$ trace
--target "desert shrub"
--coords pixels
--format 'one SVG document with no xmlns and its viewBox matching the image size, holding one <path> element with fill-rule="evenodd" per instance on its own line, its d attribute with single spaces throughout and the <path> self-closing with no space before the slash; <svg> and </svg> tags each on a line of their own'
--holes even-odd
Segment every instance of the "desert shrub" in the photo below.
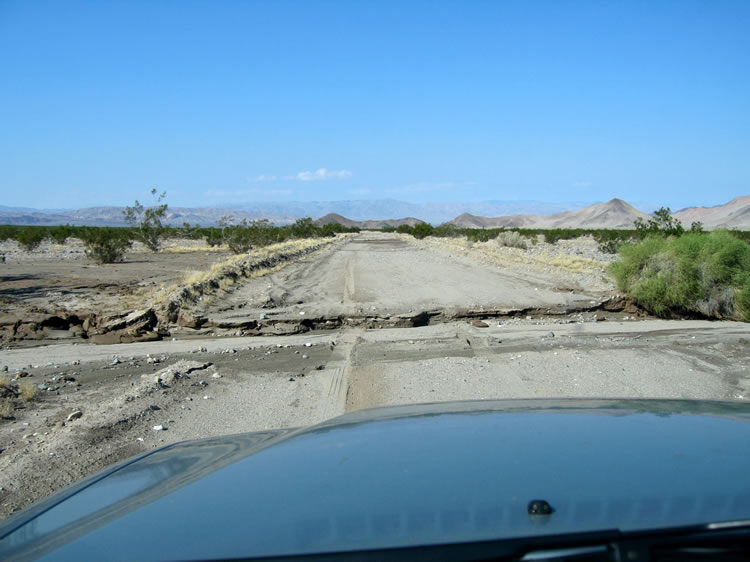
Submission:
<svg viewBox="0 0 750 562">
<path fill-rule="evenodd" d="M 634 221 L 634 225 L 637 237 L 642 240 L 649 236 L 679 236 L 684 233 L 684 229 L 679 221 L 671 216 L 671 211 L 669 207 L 662 207 L 653 213 L 653 217 L 646 221 L 639 218 Z M 698 228 L 702 229 L 701 223 L 692 223 Z"/>
<path fill-rule="evenodd" d="M 601 229 L 599 230 L 593 231 L 593 236 L 597 243 L 600 251 L 611 254 L 616 254 L 623 243 L 630 241 L 632 241 L 634 233 L 632 231 L 608 229 Z"/>
<path fill-rule="evenodd" d="M 497 244 L 501 246 L 516 248 L 526 249 L 528 245 L 526 238 L 516 231 L 506 231 L 498 234 L 496 238 Z"/>
<path fill-rule="evenodd" d="M 397 227 L 395 227 L 395 231 L 399 233 L 406 234 L 412 234 L 412 226 L 408 224 L 402 224 Z"/>
<path fill-rule="evenodd" d="M 4 418 L 12 416 L 14 411 L 14 404 L 12 400 L 3 397 L 0 401 L 0 418 Z"/>
<path fill-rule="evenodd" d="M 281 229 L 273 227 L 268 220 L 251 221 L 249 224 L 246 219 L 234 225 L 232 217 L 223 217 L 220 221 L 221 229 L 221 235 L 223 243 L 227 244 L 231 251 L 237 254 L 244 253 L 255 247 L 261 247 L 283 240 L 291 234 L 291 228 L 287 228 Z M 312 228 L 316 228 L 314 224 Z"/>
<path fill-rule="evenodd" d="M 470 229 L 466 235 L 468 240 L 472 242 L 486 242 L 495 238 L 498 236 L 500 231 L 496 229 Z"/>
<path fill-rule="evenodd" d="M 619 287 L 648 311 L 658 316 L 667 317 L 677 314 L 695 314 L 707 317 L 739 319 L 750 322 L 750 246 L 722 229 L 709 233 L 686 233 L 678 237 L 650 236 L 635 244 L 623 244 L 619 251 L 621 258 L 610 266 L 610 271 L 615 278 Z"/>
<path fill-rule="evenodd" d="M 221 246 L 224 242 L 223 235 L 221 229 L 211 228 L 201 229 L 202 234 L 205 239 L 207 244 L 211 247 Z"/>
<path fill-rule="evenodd" d="M 161 241 L 167 234 L 167 228 L 162 224 L 161 220 L 166 216 L 167 204 L 161 202 L 166 195 L 166 191 L 158 195 L 156 189 L 151 189 L 151 195 L 155 197 L 157 205 L 152 207 L 144 207 L 137 199 L 132 207 L 126 207 L 123 211 L 126 221 L 134 227 L 134 235 L 137 240 L 141 242 L 153 252 L 157 252 L 161 246 Z"/>
<path fill-rule="evenodd" d="M 66 240 L 74 234 L 74 229 L 69 225 L 58 225 L 48 229 L 48 234 L 50 239 L 54 242 L 58 244 L 65 244 Z"/>
<path fill-rule="evenodd" d="M 45 228 L 30 226 L 22 228 L 17 234 L 15 239 L 23 249 L 27 251 L 32 251 L 38 247 L 47 236 L 47 232 Z"/>
<path fill-rule="evenodd" d="M 28 402 L 33 400 L 36 396 L 38 392 L 37 386 L 33 382 L 27 381 L 19 383 L 18 388 L 19 396 L 24 400 Z"/>
<path fill-rule="evenodd" d="M 444 223 L 434 228 L 432 236 L 438 237 L 455 238 L 461 236 L 461 232 L 454 224 Z"/>
<path fill-rule="evenodd" d="M 20 229 L 18 226 L 12 225 L 0 225 L 0 241 L 15 240 L 17 236 Z"/>
<path fill-rule="evenodd" d="M 240 224 L 232 225 L 228 225 L 223 229 L 222 234 L 223 242 L 228 245 L 231 251 L 236 254 L 244 253 L 250 250 L 253 245 L 252 239 L 252 235 L 245 219 Z"/>
<path fill-rule="evenodd" d="M 96 228 L 89 228 L 81 233 L 81 238 L 84 243 L 84 250 L 87 256 L 100 264 L 113 263 L 123 261 L 125 253 L 132 245 L 132 241 L 128 230 L 108 227 L 98 227 Z"/>
<path fill-rule="evenodd" d="M 328 223 L 319 227 L 319 235 L 326 237 L 334 236 L 340 233 L 356 233 L 360 232 L 360 228 L 355 226 L 348 227 L 337 223 Z"/>
<path fill-rule="evenodd" d="M 418 223 L 412 227 L 411 232 L 412 236 L 418 239 L 422 239 L 433 234 L 434 228 L 431 224 L 427 223 Z"/>
<path fill-rule="evenodd" d="M 294 224 L 290 228 L 291 236 L 295 238 L 312 238 L 317 236 L 317 227 L 309 216 L 305 218 L 297 219 Z"/>
<path fill-rule="evenodd" d="M 181 227 L 173 229 L 169 229 L 174 231 L 174 235 L 182 238 L 186 238 L 192 240 L 197 240 L 203 236 L 201 227 L 198 225 L 191 225 L 188 221 L 184 221 Z"/>
<path fill-rule="evenodd" d="M 750 231 L 743 231 L 735 229 L 731 229 L 727 232 L 736 238 L 742 240 L 747 243 L 750 243 Z"/>
</svg>

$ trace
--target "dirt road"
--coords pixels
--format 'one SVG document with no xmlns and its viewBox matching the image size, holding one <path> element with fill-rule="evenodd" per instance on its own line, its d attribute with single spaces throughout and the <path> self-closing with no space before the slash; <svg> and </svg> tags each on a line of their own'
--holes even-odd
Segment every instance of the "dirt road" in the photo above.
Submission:
<svg viewBox="0 0 750 562">
<path fill-rule="evenodd" d="M 277 272 L 239 284 L 224 298 L 199 310 L 216 324 L 221 320 L 266 317 L 300 328 L 304 319 L 330 320 L 330 329 L 283 336 L 217 337 L 209 329 L 181 332 L 175 340 L 102 346 L 70 343 L 2 350 L 0 364 L 16 382 L 31 382 L 40 389 L 37 398 L 0 423 L 0 511 L 1 517 L 112 462 L 174 441 L 277 427 L 309 425 L 351 410 L 381 405 L 466 399 L 554 397 L 614 397 L 746 400 L 750 393 L 750 329 L 745 323 L 640 319 L 627 312 L 604 309 L 613 292 L 603 270 L 539 266 L 540 260 L 519 261 L 515 252 L 478 246 L 463 253 L 436 243 L 411 241 L 400 236 L 367 234 L 298 261 Z"/>
<path fill-rule="evenodd" d="M 417 244 L 409 237 L 377 233 L 363 233 L 331 251 L 302 262 L 277 274 L 248 282 L 220 303 L 204 308 L 202 312 L 215 323 L 230 323 L 263 316 L 286 321 L 299 321 L 303 318 L 329 320 L 341 318 L 380 320 L 384 325 L 389 318 L 401 317 L 438 316 L 442 320 L 465 316 L 508 314 L 533 309 L 555 313 L 588 309 L 609 297 L 610 293 L 600 287 L 584 289 L 563 276 L 546 275 L 539 270 L 534 276 L 512 267 L 489 267 L 470 258 L 451 254 Z"/>
</svg>

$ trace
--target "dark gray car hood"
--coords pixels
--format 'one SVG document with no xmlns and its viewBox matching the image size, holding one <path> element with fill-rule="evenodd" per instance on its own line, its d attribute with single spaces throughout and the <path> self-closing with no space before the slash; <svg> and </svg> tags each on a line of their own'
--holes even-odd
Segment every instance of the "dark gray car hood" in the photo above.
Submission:
<svg viewBox="0 0 750 562">
<path fill-rule="evenodd" d="M 615 529 L 628 531 L 750 519 L 750 405 L 735 403 L 632 400 L 517 400 L 466 402 L 374 409 L 346 415 L 307 429 L 237 435 L 171 445 L 110 468 L 60 492 L 3 522 L 0 528 L 0 559 L 109 559 L 145 560 L 225 558 L 339 551 L 500 539 Z M 527 505 L 532 499 L 545 499 L 555 510 L 550 516 L 528 516 Z"/>
</svg>

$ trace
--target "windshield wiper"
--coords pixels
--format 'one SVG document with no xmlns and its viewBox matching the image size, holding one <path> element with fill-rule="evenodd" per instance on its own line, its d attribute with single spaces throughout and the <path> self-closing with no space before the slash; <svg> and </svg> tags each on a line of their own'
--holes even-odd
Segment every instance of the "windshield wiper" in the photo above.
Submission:
<svg viewBox="0 0 750 562">
<path fill-rule="evenodd" d="M 567 545 L 557 545 L 551 548 L 537 548 L 528 551 L 516 560 L 525 561 L 566 561 L 577 562 L 586 561 L 619 562 L 674 562 L 686 560 L 714 560 L 719 562 L 750 561 L 750 521 L 736 521 L 734 522 L 714 523 L 703 526 L 686 529 L 673 529 L 635 533 L 617 533 L 621 536 L 595 544 L 575 544 L 575 538 Z"/>
</svg>

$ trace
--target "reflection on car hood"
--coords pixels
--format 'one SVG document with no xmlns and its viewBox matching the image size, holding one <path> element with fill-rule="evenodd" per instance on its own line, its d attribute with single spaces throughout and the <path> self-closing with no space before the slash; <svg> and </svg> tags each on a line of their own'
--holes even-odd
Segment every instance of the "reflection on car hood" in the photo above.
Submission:
<svg viewBox="0 0 750 562">
<path fill-rule="evenodd" d="M 147 560 L 221 558 L 326 552 L 500 539 L 614 529 L 625 531 L 671 527 L 750 518 L 750 406 L 738 403 L 632 400 L 515 400 L 466 402 L 385 408 L 352 413 L 306 429 L 257 433 L 188 442 L 165 447 L 101 472 L 4 521 L 0 529 L 0 559 L 128 559 Z M 547 500 L 554 511 L 550 516 L 529 516 L 526 505 L 533 499 Z"/>
</svg>

